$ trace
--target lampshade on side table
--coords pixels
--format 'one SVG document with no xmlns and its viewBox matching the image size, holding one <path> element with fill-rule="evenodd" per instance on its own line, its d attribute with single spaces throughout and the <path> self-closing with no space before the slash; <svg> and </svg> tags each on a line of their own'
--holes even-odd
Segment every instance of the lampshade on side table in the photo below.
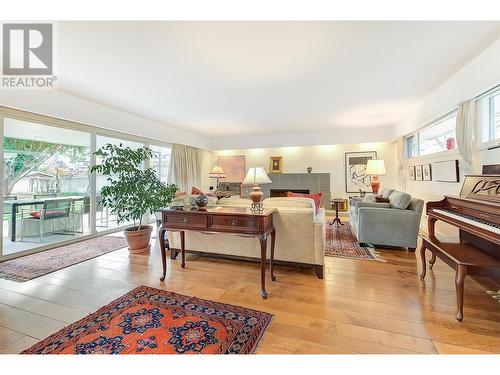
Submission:
<svg viewBox="0 0 500 375">
<path fill-rule="evenodd" d="M 223 179 L 226 178 L 226 174 L 225 173 L 219 165 L 215 165 L 211 170 L 209 174 L 209 178 L 215 178 L 216 180 L 216 186 L 215 190 L 217 190 L 218 189 L 219 179 Z"/>
<path fill-rule="evenodd" d="M 272 182 L 265 171 L 263 167 L 253 167 L 248 170 L 246 177 L 242 183 L 245 184 L 254 184 L 252 191 L 250 195 L 252 200 L 251 211 L 255 213 L 262 212 L 263 208 L 262 198 L 263 194 L 259 185 L 259 184 L 263 184 L 272 183 Z"/>
<path fill-rule="evenodd" d="M 378 194 L 380 184 L 378 176 L 381 175 L 385 175 L 386 173 L 385 165 L 384 160 L 375 160 L 373 159 L 368 161 L 365 172 L 366 174 L 371 176 L 371 183 L 373 194 Z"/>
</svg>

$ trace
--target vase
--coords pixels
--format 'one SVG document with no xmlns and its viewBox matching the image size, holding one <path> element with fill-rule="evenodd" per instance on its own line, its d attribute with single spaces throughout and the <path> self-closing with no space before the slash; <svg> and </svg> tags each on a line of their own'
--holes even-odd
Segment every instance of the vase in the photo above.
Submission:
<svg viewBox="0 0 500 375">
<path fill-rule="evenodd" d="M 455 148 L 455 138 L 453 137 L 451 137 L 446 140 L 446 144 L 447 150 L 451 150 Z"/>
<path fill-rule="evenodd" d="M 196 205 L 200 208 L 204 208 L 208 203 L 208 197 L 205 195 L 199 195 L 196 199 Z"/>
</svg>

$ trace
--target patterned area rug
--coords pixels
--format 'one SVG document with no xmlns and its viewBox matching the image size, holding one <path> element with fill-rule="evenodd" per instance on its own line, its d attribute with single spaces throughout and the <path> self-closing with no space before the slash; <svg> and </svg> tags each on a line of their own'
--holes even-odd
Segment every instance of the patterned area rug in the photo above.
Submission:
<svg viewBox="0 0 500 375">
<path fill-rule="evenodd" d="M 368 247 L 361 247 L 358 242 L 356 237 L 353 232 L 349 222 L 344 222 L 342 226 L 332 225 L 331 226 L 328 221 L 326 232 L 326 248 L 325 255 L 327 256 L 369 260 L 384 261 L 378 255 L 374 248 Z"/>
<path fill-rule="evenodd" d="M 254 353 L 272 319 L 272 315 L 267 313 L 221 303 L 195 298 L 153 288 L 142 286 L 135 289 L 86 317 L 50 336 L 20 354 L 249 354 Z"/>
<path fill-rule="evenodd" d="M 5 261 L 0 264 L 0 278 L 21 282 L 33 279 L 104 254 L 114 251 L 127 246 L 125 238 L 116 236 L 103 236 L 60 247 L 15 259 Z"/>
</svg>

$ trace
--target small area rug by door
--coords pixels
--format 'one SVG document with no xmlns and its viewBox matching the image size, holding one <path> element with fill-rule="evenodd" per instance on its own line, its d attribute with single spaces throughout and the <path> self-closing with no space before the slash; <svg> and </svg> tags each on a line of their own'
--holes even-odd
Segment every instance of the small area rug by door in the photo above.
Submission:
<svg viewBox="0 0 500 375">
<path fill-rule="evenodd" d="M 330 226 L 328 221 L 326 231 L 326 248 L 325 255 L 333 257 L 342 257 L 346 258 L 370 260 L 383 261 L 372 247 L 361 247 L 358 242 L 356 237 L 353 232 L 349 222 L 344 222 L 342 226 L 337 226 L 337 224 L 331 225 Z"/>
<path fill-rule="evenodd" d="M 102 236 L 64 246 L 6 261 L 0 263 L 0 278 L 21 282 L 33 279 L 90 259 L 119 249 L 127 246 L 125 238 L 116 236 Z"/>
<path fill-rule="evenodd" d="M 195 298 L 149 287 L 140 286 L 93 313 L 39 342 L 20 354 L 249 354 L 254 353 L 272 319 L 272 315 L 267 313 L 217 302 Z"/>
</svg>

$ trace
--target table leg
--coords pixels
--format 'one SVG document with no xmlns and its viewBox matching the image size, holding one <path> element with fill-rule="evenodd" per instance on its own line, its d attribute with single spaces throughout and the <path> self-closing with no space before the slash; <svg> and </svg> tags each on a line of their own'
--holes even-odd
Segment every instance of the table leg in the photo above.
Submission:
<svg viewBox="0 0 500 375">
<path fill-rule="evenodd" d="M 17 206 L 16 204 L 12 204 L 11 209 L 11 241 L 14 242 L 16 241 L 16 220 Z"/>
<path fill-rule="evenodd" d="M 422 244 L 419 251 L 420 251 L 421 261 L 422 266 L 422 270 L 420 274 L 420 278 L 423 280 L 425 278 L 426 274 L 426 264 L 425 251 L 426 249 L 425 244 L 423 241 Z"/>
<path fill-rule="evenodd" d="M 274 227 L 273 230 L 271 232 L 271 244 L 270 263 L 270 269 L 271 279 L 272 281 L 276 281 L 276 278 L 274 274 L 274 251 L 275 247 L 276 231 Z"/>
<path fill-rule="evenodd" d="M 267 241 L 267 234 L 263 234 L 259 236 L 259 238 L 261 249 L 261 294 L 263 299 L 267 299 L 267 292 L 265 289 L 265 271 L 266 263 Z"/>
<path fill-rule="evenodd" d="M 166 230 L 162 228 L 160 228 L 159 233 L 159 244 L 161 252 L 163 271 L 160 281 L 164 281 L 166 276 L 166 255 L 165 240 L 165 236 Z"/>
<path fill-rule="evenodd" d="M 433 266 L 436 260 L 436 256 L 433 252 L 432 255 L 432 256 L 430 260 L 429 261 L 429 269 L 432 270 L 433 268 Z"/>
<path fill-rule="evenodd" d="M 180 231 L 181 247 L 181 268 L 185 268 L 185 231 Z"/>
</svg>

